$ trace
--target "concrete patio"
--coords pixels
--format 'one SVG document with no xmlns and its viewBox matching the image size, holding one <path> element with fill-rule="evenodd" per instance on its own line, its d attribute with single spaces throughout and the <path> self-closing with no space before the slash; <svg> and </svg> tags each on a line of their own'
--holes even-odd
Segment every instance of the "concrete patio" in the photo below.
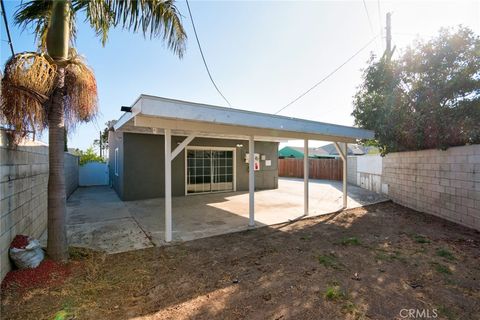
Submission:
<svg viewBox="0 0 480 320">
<path fill-rule="evenodd" d="M 164 200 L 160 198 L 138 201 L 122 202 L 111 188 L 105 187 L 78 188 L 68 201 L 68 235 L 70 245 L 88 247 L 110 253 L 115 253 L 155 246 L 164 245 Z M 248 192 L 234 192 L 197 195 L 173 198 L 173 241 L 186 241 L 248 229 Z M 281 223 L 298 218 L 303 214 L 303 180 L 280 178 L 278 190 L 255 191 L 255 222 L 257 227 Z M 320 215 L 337 211 L 342 208 L 342 183 L 337 181 L 310 180 L 310 216 Z M 387 200 L 383 196 L 358 187 L 348 185 L 348 208 L 354 208 Z"/>
</svg>

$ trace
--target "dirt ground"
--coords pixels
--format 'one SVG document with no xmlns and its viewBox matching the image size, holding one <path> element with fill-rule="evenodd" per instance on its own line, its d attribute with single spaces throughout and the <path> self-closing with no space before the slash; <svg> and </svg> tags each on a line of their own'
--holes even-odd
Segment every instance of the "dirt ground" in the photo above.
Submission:
<svg viewBox="0 0 480 320">
<path fill-rule="evenodd" d="M 334 214 L 281 225 L 203 239 L 166 247 L 144 249 L 121 254 L 109 255 L 77 249 L 72 250 L 72 274 L 63 284 L 24 291 L 14 287 L 2 291 L 1 319 L 125 319 L 398 319 L 407 318 L 412 309 L 416 318 L 459 319 L 480 319 L 480 233 L 388 202 Z"/>
</svg>

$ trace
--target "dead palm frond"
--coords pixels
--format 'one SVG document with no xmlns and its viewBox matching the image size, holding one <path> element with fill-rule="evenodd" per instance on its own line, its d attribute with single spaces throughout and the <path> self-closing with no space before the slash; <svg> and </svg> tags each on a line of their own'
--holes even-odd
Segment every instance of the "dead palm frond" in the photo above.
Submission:
<svg viewBox="0 0 480 320">
<path fill-rule="evenodd" d="M 65 69 L 65 99 L 64 103 L 65 115 L 65 122 L 68 127 L 72 127 L 78 122 L 87 122 L 91 120 L 96 116 L 98 109 L 97 86 L 95 77 L 93 72 L 86 64 L 83 58 L 77 55 L 75 51 L 71 50 L 69 63 Z"/>
<path fill-rule="evenodd" d="M 5 68 L 4 77 L 2 80 L 2 95 L 0 105 L 0 114 L 5 121 L 16 133 L 16 137 L 23 137 L 31 131 L 42 130 L 46 127 L 47 123 L 45 105 L 53 89 L 56 75 L 56 66 L 50 62 L 45 55 L 31 52 L 16 54 L 6 63 Z"/>
</svg>

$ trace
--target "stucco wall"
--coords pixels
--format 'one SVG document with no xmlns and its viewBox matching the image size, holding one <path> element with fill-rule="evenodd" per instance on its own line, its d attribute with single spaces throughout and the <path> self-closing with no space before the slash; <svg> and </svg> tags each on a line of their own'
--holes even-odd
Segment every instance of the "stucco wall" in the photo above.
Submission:
<svg viewBox="0 0 480 320">
<path fill-rule="evenodd" d="M 164 136 L 158 135 L 123 133 L 123 140 L 117 139 L 117 144 L 124 146 L 121 159 L 123 170 L 122 175 L 114 185 L 116 191 L 123 200 L 133 200 L 164 197 Z M 195 138 L 188 146 L 223 147 L 231 147 L 236 148 L 236 180 L 237 191 L 248 190 L 248 166 L 245 162 L 245 155 L 248 151 L 248 141 L 238 140 Z M 278 188 L 278 143 L 266 142 L 255 142 L 255 152 L 266 155 L 266 159 L 271 161 L 271 167 L 265 167 L 265 161 L 261 161 L 261 170 L 255 172 L 256 189 Z M 183 151 L 172 161 L 172 195 L 182 197 L 185 193 L 185 152 Z M 172 141 L 172 148 L 176 147 L 185 137 L 173 136 Z M 110 166 L 114 166 L 114 159 L 110 154 Z M 237 148 L 237 144 L 243 144 L 242 148 Z M 112 132 L 112 141 L 116 138 Z"/>
<path fill-rule="evenodd" d="M 457 223 L 480 230 L 480 144 L 450 148 L 445 151 L 437 150 L 428 150 L 412 152 L 390 153 L 383 160 L 383 183 L 388 186 L 387 194 L 393 201 L 416 210 L 439 216 Z"/>
<path fill-rule="evenodd" d="M 124 151 L 123 144 L 123 132 L 115 131 L 109 131 L 109 136 L 108 140 L 109 144 L 109 171 L 110 183 L 121 199 L 124 199 L 124 193 L 123 174 L 124 170 L 123 151 Z M 118 149 L 117 159 L 118 163 L 118 174 L 115 174 L 115 150 Z"/>
</svg>

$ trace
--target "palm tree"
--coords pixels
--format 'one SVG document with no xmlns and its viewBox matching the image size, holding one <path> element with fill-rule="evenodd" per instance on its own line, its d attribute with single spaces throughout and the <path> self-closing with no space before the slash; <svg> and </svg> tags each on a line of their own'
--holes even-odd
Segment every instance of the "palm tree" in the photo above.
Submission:
<svg viewBox="0 0 480 320">
<path fill-rule="evenodd" d="M 54 0 L 31 0 L 20 5 L 15 17 L 16 23 L 24 27 L 33 26 L 39 43 L 39 51 L 16 54 L 7 62 L 2 83 L 2 98 L 0 106 L 0 114 L 11 128 L 16 142 L 32 131 L 49 128 L 48 225 L 48 235 L 47 252 L 51 258 L 57 261 L 67 261 L 68 252 L 65 223 L 66 205 L 64 171 L 64 127 L 71 127 L 77 123 L 90 121 L 95 115 L 97 110 L 97 88 L 94 75 L 74 49 L 76 33 L 76 17 L 79 12 L 84 12 L 87 21 L 101 39 L 102 46 L 107 42 L 109 29 L 118 26 L 129 30 L 142 32 L 145 37 L 160 37 L 173 52 L 181 58 L 185 50 L 186 34 L 181 22 L 180 15 L 173 0 Z"/>
</svg>

